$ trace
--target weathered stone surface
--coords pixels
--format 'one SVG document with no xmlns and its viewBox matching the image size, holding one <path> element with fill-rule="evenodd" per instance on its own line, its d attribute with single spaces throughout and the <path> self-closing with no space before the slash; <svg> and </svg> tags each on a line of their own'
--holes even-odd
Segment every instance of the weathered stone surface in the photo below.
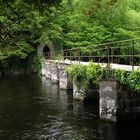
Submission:
<svg viewBox="0 0 140 140">
<path fill-rule="evenodd" d="M 72 89 L 72 83 L 68 74 L 65 70 L 65 69 L 67 65 L 62 63 L 58 65 L 59 73 L 59 85 L 60 89 Z"/>
<path fill-rule="evenodd" d="M 58 74 L 59 74 L 58 70 L 57 63 L 51 63 L 51 77 L 52 83 L 58 83 L 59 79 Z"/>
<path fill-rule="evenodd" d="M 112 121 L 116 121 L 117 120 L 116 116 L 117 110 L 116 112 L 117 108 L 117 93 L 116 95 L 117 91 L 117 81 L 110 79 L 103 81 L 100 83 L 100 104 L 99 102 L 100 106 L 100 118 L 103 119 Z"/>
<path fill-rule="evenodd" d="M 122 85 L 116 81 L 111 79 L 107 79 L 107 80 L 101 82 L 100 87 L 100 118 L 106 120 L 117 122 L 122 121 L 132 121 L 137 120 L 140 116 L 140 94 L 136 93 L 128 87 L 123 85 Z"/>
<path fill-rule="evenodd" d="M 44 77 L 46 75 L 46 71 L 45 64 L 43 61 L 42 66 L 41 73 Z"/>
<path fill-rule="evenodd" d="M 78 84 L 78 87 L 75 81 L 73 81 L 73 98 L 79 100 L 85 100 L 89 101 L 90 100 L 95 101 L 99 101 L 99 93 L 97 89 L 97 88 L 92 85 L 93 86 L 89 85 L 91 86 L 87 85 L 85 85 L 81 83 Z"/>
<path fill-rule="evenodd" d="M 85 98 L 85 94 L 86 94 L 84 89 L 82 84 L 79 88 L 76 84 L 74 80 L 73 82 L 73 98 L 76 100 L 84 100 Z"/>
<path fill-rule="evenodd" d="M 59 85 L 60 89 L 68 89 L 68 77 L 67 73 L 63 70 L 59 70 Z"/>
<path fill-rule="evenodd" d="M 45 74 L 47 79 L 51 79 L 51 63 L 50 62 L 46 62 L 45 64 L 46 68 L 46 74 Z"/>
</svg>

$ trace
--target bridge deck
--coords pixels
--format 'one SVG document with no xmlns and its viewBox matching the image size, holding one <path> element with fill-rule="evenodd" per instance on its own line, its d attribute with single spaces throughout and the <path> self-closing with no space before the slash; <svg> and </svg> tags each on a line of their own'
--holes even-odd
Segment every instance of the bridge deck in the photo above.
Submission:
<svg viewBox="0 0 140 140">
<path fill-rule="evenodd" d="M 132 68 L 132 65 L 127 65 L 119 64 L 111 63 L 110 66 L 110 68 L 120 70 L 128 71 L 132 71 L 134 68 L 134 70 L 138 70 L 140 73 L 140 66 L 133 66 Z M 88 65 L 89 63 L 90 62 L 77 61 L 63 60 L 46 60 L 46 62 L 51 62 L 64 63 L 69 65 L 72 64 L 79 64 Z M 106 67 L 107 65 L 107 63 L 95 63 L 93 64 L 98 64 L 102 67 Z"/>
</svg>

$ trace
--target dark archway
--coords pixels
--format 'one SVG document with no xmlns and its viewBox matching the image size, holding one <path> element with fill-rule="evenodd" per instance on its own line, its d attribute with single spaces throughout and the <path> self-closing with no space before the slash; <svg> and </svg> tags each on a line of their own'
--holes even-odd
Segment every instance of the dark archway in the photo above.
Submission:
<svg viewBox="0 0 140 140">
<path fill-rule="evenodd" d="M 43 54 L 46 59 L 49 59 L 51 55 L 50 52 L 50 48 L 46 45 L 43 49 Z"/>
<path fill-rule="evenodd" d="M 54 49 L 55 51 L 53 43 L 51 41 L 47 43 L 47 44 L 39 46 L 38 47 L 37 49 L 38 55 L 43 56 L 45 55 L 45 58 L 51 59 L 55 54 Z"/>
</svg>

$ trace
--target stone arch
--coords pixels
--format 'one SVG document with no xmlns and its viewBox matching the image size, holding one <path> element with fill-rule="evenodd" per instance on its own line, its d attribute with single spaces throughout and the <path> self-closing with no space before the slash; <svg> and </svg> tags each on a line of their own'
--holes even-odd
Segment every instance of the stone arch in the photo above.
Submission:
<svg viewBox="0 0 140 140">
<path fill-rule="evenodd" d="M 49 42 L 46 44 L 38 47 L 38 55 L 43 56 L 44 56 L 44 53 L 46 53 L 50 52 L 50 57 L 52 58 L 54 55 L 54 49 L 55 51 L 54 46 L 52 42 Z"/>
</svg>

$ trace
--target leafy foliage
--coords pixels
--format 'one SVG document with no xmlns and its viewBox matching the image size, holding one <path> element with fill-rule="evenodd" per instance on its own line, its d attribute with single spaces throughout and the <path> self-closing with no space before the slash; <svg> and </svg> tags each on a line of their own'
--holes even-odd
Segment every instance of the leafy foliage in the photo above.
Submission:
<svg viewBox="0 0 140 140">
<path fill-rule="evenodd" d="M 0 38 L 0 64 L 1 62 L 0 69 L 0 73 L 4 69 L 5 73 L 9 68 L 14 69 L 14 71 L 24 69 L 21 65 L 24 61 L 29 61 L 28 57 L 32 56 L 33 57 L 35 55 L 31 55 L 37 50 L 37 46 L 41 43 L 39 41 L 42 31 L 44 22 L 46 22 L 44 17 L 42 13 L 45 9 L 45 11 L 49 11 L 49 7 L 57 4 L 61 1 L 54 2 L 50 1 L 39 0 L 35 1 L 15 0 L 1 0 L 0 3 L 0 33 L 1 31 Z M 17 59 L 21 64 L 17 63 L 14 63 L 14 59 Z M 13 61 L 13 62 L 14 67 L 10 67 L 9 64 Z"/>
<path fill-rule="evenodd" d="M 48 0 L 49 1 L 41 0 L 1 0 L 0 3 L 0 61 L 3 61 L 0 66 L 1 71 L 4 64 L 2 63 L 8 61 L 15 56 L 22 61 L 24 60 L 28 61 L 28 57 L 33 53 L 37 51 L 37 47 L 40 45 L 46 45 L 50 41 L 52 41 L 54 45 L 56 50 L 80 47 L 84 47 L 85 51 L 82 52 L 86 54 L 89 50 L 85 47 L 89 46 L 93 49 L 95 48 L 95 44 L 99 43 L 103 43 L 111 41 L 133 38 L 138 38 L 140 34 L 139 30 L 140 28 L 140 1 L 138 0 L 85 0 L 54 0 L 56 1 Z"/>
<path fill-rule="evenodd" d="M 85 65 L 78 64 L 74 64 L 72 65 L 67 67 L 66 70 L 70 76 L 71 78 L 71 79 L 75 81 L 78 86 L 80 82 L 81 85 L 82 84 L 86 84 L 87 82 L 86 72 L 87 66 Z"/>
<path fill-rule="evenodd" d="M 74 64 L 66 68 L 66 70 L 70 76 L 72 80 L 74 80 L 78 86 L 79 83 L 80 85 L 83 84 L 86 88 L 90 83 L 90 85 L 94 85 L 94 86 L 98 87 L 99 83 L 100 79 L 101 81 L 102 75 L 102 68 L 98 65 L 92 63 L 94 62 L 91 62 L 87 65 L 78 64 Z"/>
<path fill-rule="evenodd" d="M 34 60 L 30 62 L 33 63 L 31 65 L 33 66 L 33 70 L 37 73 L 40 74 L 42 66 L 42 57 L 38 56 L 36 56 L 32 59 Z"/>
<path fill-rule="evenodd" d="M 90 62 L 88 66 L 87 67 L 86 71 L 87 81 L 91 82 L 92 84 L 98 86 L 99 84 L 100 79 L 101 81 L 102 75 L 102 70 L 103 70 L 100 66 L 95 64 L 91 62 Z"/>
<path fill-rule="evenodd" d="M 140 75 L 138 71 L 134 70 L 130 73 L 124 71 L 118 70 L 119 71 L 115 71 L 115 76 L 118 81 L 122 84 L 128 86 L 136 92 L 140 92 Z"/>
</svg>

